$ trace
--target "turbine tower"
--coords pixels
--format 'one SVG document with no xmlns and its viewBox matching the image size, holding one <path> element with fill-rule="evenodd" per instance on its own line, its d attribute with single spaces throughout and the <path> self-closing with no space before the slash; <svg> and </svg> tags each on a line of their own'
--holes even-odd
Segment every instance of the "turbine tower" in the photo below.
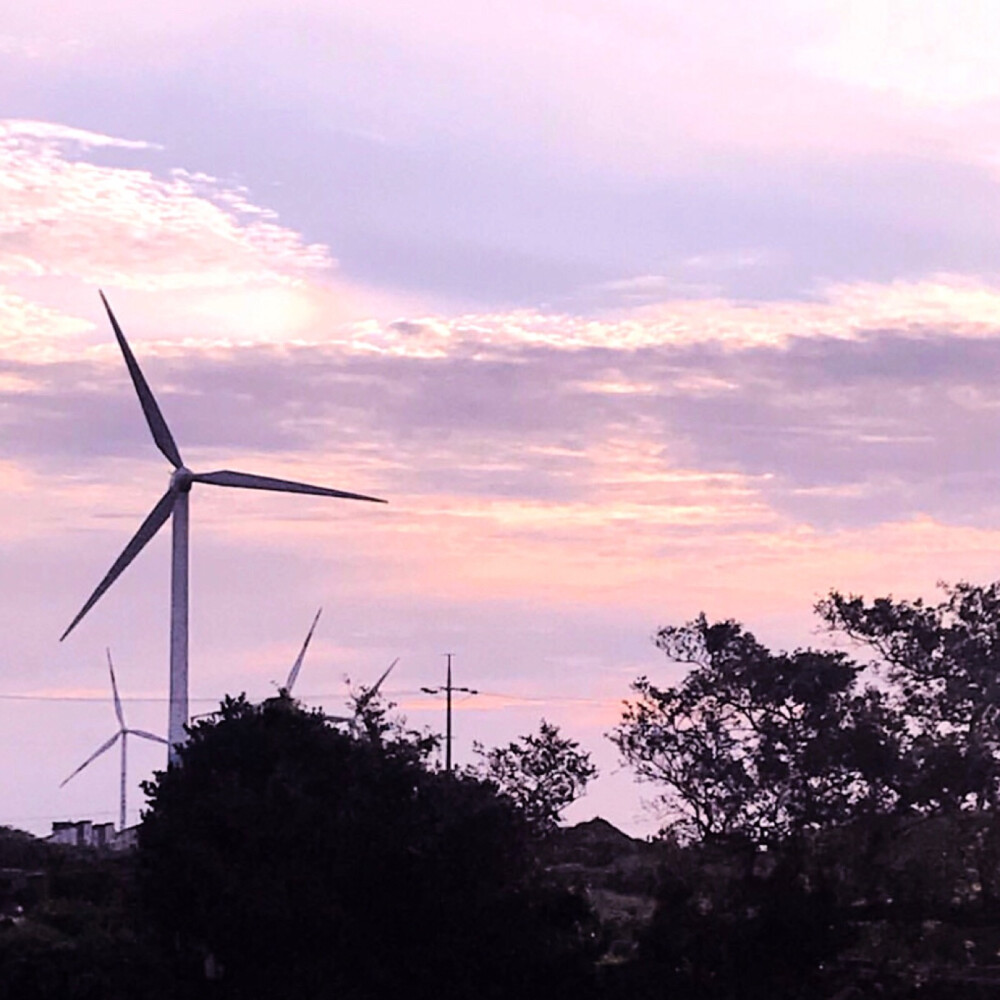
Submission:
<svg viewBox="0 0 1000 1000">
<path fill-rule="evenodd" d="M 185 740 L 184 727 L 188 720 L 188 594 L 189 494 L 193 483 L 209 485 L 297 493 L 384 503 L 378 498 L 333 489 L 230 470 L 196 473 L 185 466 L 173 437 L 103 292 L 101 297 L 155 444 L 174 468 L 169 486 L 62 636 L 62 642 L 166 522 L 172 517 L 172 534 L 169 715 L 168 742 L 171 762 L 176 762 L 177 747 Z"/>
<path fill-rule="evenodd" d="M 114 673 L 110 651 L 108 648 L 107 657 L 115 710 L 119 725 L 119 731 L 104 743 L 60 784 L 60 788 L 65 786 L 68 782 L 102 754 L 111 748 L 120 738 L 121 744 L 120 792 L 120 806 L 119 831 L 124 830 L 126 825 L 127 769 L 127 736 L 132 735 L 163 744 L 168 744 L 166 739 L 143 730 L 127 728 Z"/>
</svg>

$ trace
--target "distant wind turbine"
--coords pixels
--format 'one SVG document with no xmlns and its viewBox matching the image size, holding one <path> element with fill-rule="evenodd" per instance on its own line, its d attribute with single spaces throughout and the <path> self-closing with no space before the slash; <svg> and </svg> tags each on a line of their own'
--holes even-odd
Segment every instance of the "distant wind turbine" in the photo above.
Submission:
<svg viewBox="0 0 1000 1000">
<path fill-rule="evenodd" d="M 362 694 L 354 699 L 354 708 L 353 715 L 346 719 L 336 719 L 327 715 L 328 721 L 340 721 L 347 722 L 352 736 L 357 737 L 363 723 L 368 727 L 370 737 L 374 734 L 363 714 L 365 709 L 378 694 L 381 686 L 399 661 L 397 656 L 370 689 L 364 690 Z"/>
<path fill-rule="evenodd" d="M 299 674 L 301 668 L 308 648 L 323 609 L 319 608 L 308 631 L 301 649 L 290 671 L 284 687 L 279 689 L 280 693 L 290 695 Z"/>
<path fill-rule="evenodd" d="M 367 690 L 359 697 L 355 700 L 355 719 L 358 719 L 363 711 L 372 700 L 378 695 L 380 687 L 400 660 L 396 657 L 371 688 Z"/>
<path fill-rule="evenodd" d="M 189 493 L 193 483 L 315 495 L 375 502 L 386 502 L 374 497 L 258 475 L 226 470 L 196 474 L 186 467 L 163 416 L 102 291 L 101 297 L 155 443 L 174 468 L 169 487 L 61 637 L 66 637 L 171 516 L 173 529 L 171 591 L 170 678 L 168 743 L 171 761 L 176 761 L 176 749 L 185 739 L 184 727 L 188 720 L 188 562 L 189 540 Z"/>
<path fill-rule="evenodd" d="M 324 715 L 325 719 L 330 722 L 341 723 L 347 723 L 352 731 L 356 730 L 362 713 L 367 705 L 377 696 L 381 686 L 400 660 L 396 657 L 371 688 L 365 691 L 355 702 L 355 710 L 353 716 L 340 716 Z M 290 671 L 284 687 L 279 688 L 279 694 L 290 696 L 295 683 L 298 677 L 322 611 L 321 607 L 317 612 L 309 629 L 299 653 Z"/>
<path fill-rule="evenodd" d="M 106 751 L 111 749 L 117 741 L 121 739 L 120 806 L 119 830 L 124 830 L 126 825 L 127 769 L 127 736 L 132 735 L 163 744 L 168 744 L 166 739 L 143 730 L 127 728 L 115 678 L 110 651 L 108 648 L 107 657 L 115 710 L 119 725 L 119 731 L 104 743 L 65 779 L 59 786 L 63 787 L 92 762 Z"/>
<path fill-rule="evenodd" d="M 284 686 L 279 688 L 279 696 L 290 697 L 294 686 L 304 661 L 305 656 L 312 638 L 322 611 L 321 607 L 317 612 L 309 629 L 299 653 L 290 670 L 288 677 Z M 344 723 L 351 724 L 354 720 L 350 717 L 324 715 L 323 717 L 327 722 Z"/>
</svg>

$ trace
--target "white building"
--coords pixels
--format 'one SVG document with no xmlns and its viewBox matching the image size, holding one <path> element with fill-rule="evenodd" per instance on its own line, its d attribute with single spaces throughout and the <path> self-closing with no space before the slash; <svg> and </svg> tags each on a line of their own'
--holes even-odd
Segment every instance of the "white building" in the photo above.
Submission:
<svg viewBox="0 0 1000 1000">
<path fill-rule="evenodd" d="M 118 832 L 113 822 L 100 823 L 96 824 L 89 820 L 53 822 L 52 834 L 46 839 L 50 842 L 72 846 L 114 850 L 124 850 L 135 846 L 136 839 L 134 827 Z"/>
</svg>

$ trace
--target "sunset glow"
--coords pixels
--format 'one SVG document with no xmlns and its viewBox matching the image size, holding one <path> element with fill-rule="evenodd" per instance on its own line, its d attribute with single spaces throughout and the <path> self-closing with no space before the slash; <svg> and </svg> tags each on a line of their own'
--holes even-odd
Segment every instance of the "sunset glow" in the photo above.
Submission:
<svg viewBox="0 0 1000 1000">
<path fill-rule="evenodd" d="M 930 595 L 937 580 L 993 580 L 1000 565 L 997 447 L 1000 413 L 1000 76 L 994 56 L 1000 23 L 987 4 L 944 14 L 934 4 L 698 5 L 590 2 L 511 5 L 270 2 L 129 7 L 99 1 L 22 8 L 0 35 L 0 298 L 0 625 L 0 747 L 21 762 L 5 771 L 0 821 L 44 832 L 53 818 L 113 811 L 112 785 L 94 772 L 58 792 L 66 767 L 104 731 L 103 649 L 110 644 L 135 724 L 163 729 L 168 543 L 158 538 L 64 645 L 55 640 L 165 486 L 168 470 L 150 441 L 96 292 L 107 293 L 191 465 L 241 468 L 388 497 L 388 508 L 226 491 L 198 494 L 192 553 L 192 688 L 208 704 L 230 691 L 262 699 L 288 667 L 315 607 L 326 609 L 301 689 L 330 705 L 401 657 L 388 689 L 415 724 L 440 726 L 440 703 L 417 695 L 453 652 L 463 682 L 485 693 L 460 705 L 456 754 L 468 761 L 471 741 L 504 742 L 549 717 L 589 747 L 610 775 L 616 759 L 604 736 L 636 675 L 676 676 L 649 640 L 655 628 L 699 613 L 737 618 L 776 646 L 816 642 L 811 605 L 831 587 L 868 594 Z M 654 826 L 624 774 L 602 779 L 572 815 L 601 813 L 630 829 Z M 136 747 L 135 781 L 162 762 L 156 748 Z"/>
</svg>

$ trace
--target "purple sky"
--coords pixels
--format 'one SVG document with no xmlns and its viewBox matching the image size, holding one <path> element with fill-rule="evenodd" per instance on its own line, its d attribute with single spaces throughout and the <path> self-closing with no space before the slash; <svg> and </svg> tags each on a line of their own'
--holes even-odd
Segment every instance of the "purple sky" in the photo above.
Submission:
<svg viewBox="0 0 1000 1000">
<path fill-rule="evenodd" d="M 764 640 L 784 647 L 816 641 L 811 604 L 831 587 L 868 594 L 931 595 L 936 580 L 993 580 L 1000 557 L 997 441 L 1000 419 L 1000 68 L 1000 10 L 991 4 L 764 0 L 753 7 L 640 0 L 511 3 L 249 0 L 156 5 L 41 2 L 6 11 L 0 23 L 0 540 L 0 821 L 44 833 L 53 819 L 116 816 L 116 763 L 103 758 L 61 791 L 57 783 L 115 729 L 102 650 L 112 647 L 130 722 L 160 732 L 166 721 L 168 541 L 158 537 L 63 645 L 56 640 L 164 488 L 167 470 L 148 434 L 96 294 L 105 289 L 192 468 L 233 467 L 385 496 L 390 507 L 196 488 L 192 513 L 192 695 L 207 709 L 226 691 L 265 697 L 286 674 L 317 606 L 326 608 L 297 690 L 332 710 L 345 698 L 344 676 L 369 683 L 399 655 L 388 689 L 414 724 L 442 726 L 442 707 L 417 691 L 443 681 L 443 652 L 455 652 L 456 682 L 485 692 L 458 705 L 456 759 L 469 761 L 471 739 L 502 743 L 550 718 L 594 752 L 605 774 L 570 818 L 601 814 L 638 833 L 658 825 L 603 735 L 640 672 L 666 684 L 676 674 L 649 642 L 656 627 L 706 613 L 740 618 Z M 133 819 L 140 780 L 162 761 L 157 747 L 132 750 Z"/>
</svg>

